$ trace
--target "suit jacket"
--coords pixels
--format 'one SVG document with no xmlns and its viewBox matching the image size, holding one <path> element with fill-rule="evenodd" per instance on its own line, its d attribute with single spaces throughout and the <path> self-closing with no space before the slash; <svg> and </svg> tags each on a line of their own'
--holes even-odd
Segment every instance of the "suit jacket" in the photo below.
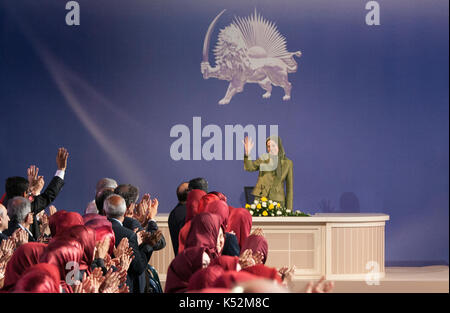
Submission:
<svg viewBox="0 0 450 313">
<path fill-rule="evenodd" d="M 0 243 L 4 240 L 8 238 L 8 236 L 0 232 Z"/>
<path fill-rule="evenodd" d="M 135 219 L 131 217 L 125 217 L 123 222 L 123 226 L 133 231 L 137 228 L 138 230 L 139 231 L 143 229 L 141 224 L 140 223 L 140 222 Z"/>
<path fill-rule="evenodd" d="M 121 225 L 117 220 L 108 218 L 112 225 L 113 230 L 115 235 L 115 246 L 117 247 L 120 242 L 123 238 L 128 238 L 129 246 L 133 251 L 134 258 L 131 263 L 127 275 L 127 284 L 130 288 L 130 292 L 134 293 L 138 293 L 142 291 L 144 286 L 142 286 L 142 276 L 147 267 L 150 256 L 153 250 L 151 246 L 147 244 L 138 245 L 137 236 L 133 231 Z"/>
<path fill-rule="evenodd" d="M 222 255 L 235 256 L 240 256 L 240 248 L 236 235 L 229 233 L 225 233 L 225 240 L 224 247 L 222 251 Z"/>
<path fill-rule="evenodd" d="M 276 177 L 274 171 L 260 171 L 260 165 L 265 162 L 260 158 L 255 161 L 250 160 L 248 156 L 244 156 L 244 169 L 247 171 L 259 171 L 258 180 L 252 194 L 257 197 L 266 197 L 271 200 L 285 203 L 287 209 L 292 210 L 293 204 L 293 162 L 286 158 L 280 160 L 282 167 L 282 173 L 280 182 Z M 286 187 L 286 193 L 285 190 L 285 185 Z"/>
<path fill-rule="evenodd" d="M 20 228 L 19 223 L 15 222 L 9 221 L 8 225 L 8 229 L 3 232 L 7 237 L 11 236 L 14 232 L 15 231 Z M 28 242 L 35 242 L 36 240 L 37 239 L 33 236 L 29 234 L 28 235 Z"/>
<path fill-rule="evenodd" d="M 179 239 L 179 233 L 182 227 L 184 226 L 186 217 L 186 205 L 184 204 L 178 203 L 176 207 L 171 211 L 168 219 L 168 223 L 172 245 L 174 250 L 175 256 L 177 255 L 179 246 L 178 237 Z"/>
</svg>

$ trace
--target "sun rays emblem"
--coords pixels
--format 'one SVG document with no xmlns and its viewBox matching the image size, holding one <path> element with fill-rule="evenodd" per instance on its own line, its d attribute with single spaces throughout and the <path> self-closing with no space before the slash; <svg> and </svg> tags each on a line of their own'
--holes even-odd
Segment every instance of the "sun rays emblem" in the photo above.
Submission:
<svg viewBox="0 0 450 313">
<path fill-rule="evenodd" d="M 256 12 L 248 17 L 244 18 L 237 17 L 230 25 L 220 30 L 217 43 L 214 49 L 215 61 L 216 65 L 211 67 L 208 58 L 211 35 L 219 18 L 227 10 L 222 10 L 211 23 L 205 36 L 203 50 L 203 58 L 201 64 L 201 69 L 204 79 L 216 78 L 230 82 L 224 98 L 220 99 L 219 104 L 228 104 L 236 93 L 242 92 L 246 83 L 258 83 L 265 92 L 261 97 L 266 98 L 271 97 L 272 86 L 278 86 L 284 89 L 285 94 L 283 100 L 290 100 L 292 86 L 288 79 L 288 73 L 293 73 L 297 71 L 298 66 L 293 56 L 301 57 L 301 51 L 288 52 L 286 46 L 286 40 L 279 32 L 274 23 L 270 22 Z"/>
</svg>

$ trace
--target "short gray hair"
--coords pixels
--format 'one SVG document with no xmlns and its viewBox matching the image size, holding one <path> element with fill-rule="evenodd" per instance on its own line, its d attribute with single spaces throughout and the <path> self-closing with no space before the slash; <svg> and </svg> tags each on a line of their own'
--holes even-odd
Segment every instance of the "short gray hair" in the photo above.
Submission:
<svg viewBox="0 0 450 313">
<path fill-rule="evenodd" d="M 127 209 L 126 203 L 124 199 L 120 195 L 114 194 L 112 194 L 106 198 L 104 202 L 104 208 L 103 206 L 104 211 L 108 217 L 113 218 L 121 217 L 124 216 Z"/>
<path fill-rule="evenodd" d="M 118 184 L 114 179 L 108 178 L 103 178 L 99 180 L 96 186 L 96 196 L 106 188 L 110 188 L 113 189 L 117 188 Z"/>
<path fill-rule="evenodd" d="M 23 197 L 17 196 L 8 201 L 7 210 L 8 210 L 8 214 L 11 220 L 16 222 L 18 223 L 22 223 L 25 221 L 26 217 L 30 212 L 31 214 L 31 202 L 27 199 Z"/>
</svg>

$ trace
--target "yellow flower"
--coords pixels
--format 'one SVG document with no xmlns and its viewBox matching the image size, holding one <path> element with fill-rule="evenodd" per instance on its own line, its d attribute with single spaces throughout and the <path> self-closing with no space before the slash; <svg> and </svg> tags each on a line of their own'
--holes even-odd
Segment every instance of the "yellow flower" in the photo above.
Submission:
<svg viewBox="0 0 450 313">
<path fill-rule="evenodd" d="M 281 207 L 280 203 L 277 203 L 277 208 L 280 208 Z"/>
<path fill-rule="evenodd" d="M 269 215 L 268 214 L 268 212 L 267 211 L 263 211 L 262 215 L 265 216 Z"/>
<path fill-rule="evenodd" d="M 262 207 L 260 203 L 256 206 L 258 209 L 262 209 L 260 208 Z"/>
<path fill-rule="evenodd" d="M 270 204 L 269 207 L 270 210 L 274 209 L 274 205 L 272 204 Z"/>
<path fill-rule="evenodd" d="M 250 208 L 250 206 L 251 205 L 247 204 L 246 203 L 245 208 L 249 209 L 247 208 Z"/>
<path fill-rule="evenodd" d="M 261 201 L 266 202 L 264 201 L 268 201 L 269 200 L 265 197 L 263 197 L 262 196 Z"/>
</svg>

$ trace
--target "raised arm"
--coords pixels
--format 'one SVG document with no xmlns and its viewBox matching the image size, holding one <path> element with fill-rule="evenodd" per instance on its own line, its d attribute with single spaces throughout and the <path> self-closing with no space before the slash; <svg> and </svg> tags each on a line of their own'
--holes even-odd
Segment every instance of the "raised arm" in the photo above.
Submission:
<svg viewBox="0 0 450 313">
<path fill-rule="evenodd" d="M 244 141 L 243 141 L 245 153 L 244 156 L 244 170 L 248 171 L 250 172 L 259 170 L 259 166 L 261 162 L 260 158 L 255 161 L 250 160 L 249 157 L 250 153 L 254 146 L 254 142 L 251 138 L 245 137 Z"/>
<path fill-rule="evenodd" d="M 54 177 L 49 184 L 43 193 L 35 197 L 32 203 L 32 213 L 36 214 L 43 210 L 55 200 L 64 185 L 64 181 L 65 171 L 67 167 L 67 162 L 69 154 L 65 148 L 59 148 L 56 159 L 57 167 L 57 171 Z"/>
</svg>

